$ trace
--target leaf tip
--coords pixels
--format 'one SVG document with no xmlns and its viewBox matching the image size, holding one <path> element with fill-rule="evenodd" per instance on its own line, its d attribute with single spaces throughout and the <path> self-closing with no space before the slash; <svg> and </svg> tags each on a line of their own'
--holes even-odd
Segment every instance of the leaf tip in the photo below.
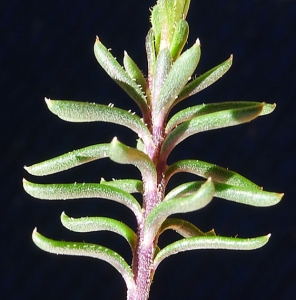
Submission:
<svg viewBox="0 0 296 300">
<path fill-rule="evenodd" d="M 200 45 L 200 41 L 198 37 L 195 42 L 195 45 L 199 47 Z"/>
<path fill-rule="evenodd" d="M 118 141 L 117 137 L 114 137 L 111 142 L 111 144 L 113 144 L 118 143 Z"/>
</svg>

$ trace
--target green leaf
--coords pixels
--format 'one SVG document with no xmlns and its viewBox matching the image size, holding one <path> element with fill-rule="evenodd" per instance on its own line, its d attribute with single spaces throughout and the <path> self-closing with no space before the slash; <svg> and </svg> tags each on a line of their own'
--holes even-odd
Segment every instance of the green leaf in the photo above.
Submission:
<svg viewBox="0 0 296 300">
<path fill-rule="evenodd" d="M 213 182 L 219 182 L 224 183 L 235 186 L 261 190 L 260 187 L 251 181 L 239 174 L 233 171 L 218 166 L 210 163 L 198 160 L 181 160 L 169 166 L 166 171 L 165 177 L 167 183 L 171 176 L 177 173 L 182 172 L 186 172 L 200 176 L 204 178 L 212 178 Z"/>
<path fill-rule="evenodd" d="M 175 231 L 185 238 L 197 236 L 207 236 L 207 233 L 202 232 L 201 230 L 191 223 L 185 220 L 177 218 L 167 218 L 162 224 L 158 232 L 158 235 L 162 234 L 165 230 L 171 229 Z M 213 234 L 213 232 L 210 233 Z"/>
<path fill-rule="evenodd" d="M 148 32 L 147 37 L 146 35 L 145 45 L 147 57 L 148 67 L 148 87 L 151 87 L 153 83 L 154 73 L 156 62 L 156 55 L 154 41 L 155 43 L 155 38 L 154 33 L 152 29 L 151 28 Z M 147 101 L 150 100 L 150 92 L 147 92 Z"/>
<path fill-rule="evenodd" d="M 156 183 L 157 179 L 157 175 L 155 167 L 153 163 L 149 157 L 143 152 L 135 148 L 129 147 L 118 141 L 116 137 L 112 141 L 109 148 L 109 155 L 110 159 L 118 163 L 123 164 L 131 164 L 137 167 L 141 173 L 144 184 L 153 188 Z"/>
<path fill-rule="evenodd" d="M 238 102 L 228 102 L 216 103 L 204 104 L 198 105 L 184 109 L 173 115 L 167 124 L 165 131 L 167 134 L 174 128 L 178 125 L 183 122 L 191 119 L 195 117 L 215 112 L 232 109 L 244 108 L 253 106 L 261 104 L 257 102 L 236 101 Z M 264 103 L 264 105 L 260 115 L 261 116 L 269 114 L 275 109 L 276 105 L 274 104 L 270 104 Z"/>
<path fill-rule="evenodd" d="M 171 132 L 168 135 L 164 141 L 161 151 L 161 155 L 167 157 L 174 147 L 188 137 L 197 133 L 236 125 L 251 121 L 252 120 L 259 116 L 263 108 L 264 104 L 260 104 L 249 107 L 237 109 L 227 110 L 211 113 L 204 115 L 196 117 L 188 121 L 184 122 L 177 127 Z"/>
<path fill-rule="evenodd" d="M 147 113 L 146 96 L 140 87 L 134 82 L 117 61 L 110 52 L 100 41 L 97 36 L 94 46 L 94 50 L 95 56 L 97 60 L 101 66 L 112 79 L 132 98 L 140 108 L 144 117 Z"/>
<path fill-rule="evenodd" d="M 42 176 L 57 173 L 95 160 L 107 157 L 108 147 L 109 149 L 109 144 L 98 144 L 94 145 L 75 150 L 70 152 L 56 157 L 27 167 L 27 166 L 24 167 L 30 174 L 38 176 Z"/>
<path fill-rule="evenodd" d="M 116 107 L 92 103 L 72 101 L 58 100 L 54 100 L 46 99 L 46 103 L 50 111 L 55 114 L 60 118 L 66 121 L 75 122 L 90 122 L 99 121 L 113 123 L 124 126 L 132 130 L 138 134 L 138 136 L 142 138 L 148 145 L 152 143 L 151 135 L 147 127 L 143 122 L 138 116 L 123 109 L 117 108 Z"/>
<path fill-rule="evenodd" d="M 178 103 L 184 99 L 197 93 L 206 88 L 214 83 L 226 73 L 230 68 L 232 64 L 233 57 L 231 54 L 230 58 L 225 61 L 217 66 L 216 66 L 192 81 L 185 86 L 180 93 L 178 98 L 174 104 L 174 105 Z"/>
<path fill-rule="evenodd" d="M 63 212 L 61 216 L 61 221 L 63 226 L 72 231 L 79 232 L 107 231 L 111 231 L 120 235 L 128 242 L 131 248 L 134 253 L 136 247 L 137 237 L 134 231 L 130 227 L 123 223 L 113 219 L 104 217 L 94 217 L 72 218 L 69 217 Z"/>
<path fill-rule="evenodd" d="M 66 255 L 83 256 L 95 258 L 100 259 L 109 263 L 121 274 L 125 281 L 128 289 L 135 289 L 135 284 L 132 272 L 129 266 L 123 258 L 117 253 L 112 250 L 102 246 L 94 244 L 88 243 L 74 242 L 70 242 L 60 241 L 49 239 L 38 233 L 35 228 L 32 235 L 33 242 L 41 249 L 47 252 L 58 254 Z"/>
<path fill-rule="evenodd" d="M 109 181 L 105 181 L 103 178 L 100 183 L 105 185 L 112 186 L 119 189 L 123 190 L 128 193 L 143 193 L 143 182 L 139 180 L 129 179 L 122 179 Z"/>
<path fill-rule="evenodd" d="M 133 80 L 137 83 L 136 84 L 141 86 L 142 91 L 146 92 L 146 81 L 142 72 L 137 65 L 133 60 L 127 53 L 125 50 L 124 55 L 124 57 L 123 61 L 125 69 L 128 74 L 131 78 Z"/>
<path fill-rule="evenodd" d="M 178 95 L 188 81 L 191 76 L 196 68 L 200 58 L 200 44 L 198 39 L 195 44 L 181 55 L 175 62 L 172 66 L 165 81 L 161 91 L 157 100 L 156 106 L 155 110 L 156 126 L 160 125 L 168 113 L 173 103 L 177 99 Z"/>
<path fill-rule="evenodd" d="M 276 193 L 264 191 L 260 189 L 256 188 L 248 188 L 240 186 L 235 186 L 227 184 L 214 182 L 215 190 L 214 196 L 220 198 L 236 202 L 242 204 L 250 205 L 260 207 L 264 207 L 271 206 L 276 204 L 280 201 L 283 196 L 283 194 Z M 183 184 L 179 186 L 173 190 L 166 196 L 164 200 L 182 196 L 195 193 L 202 185 L 205 181 L 195 181 Z"/>
<path fill-rule="evenodd" d="M 270 234 L 254 238 L 235 238 L 216 236 L 204 236 L 188 238 L 183 239 L 175 242 L 162 249 L 156 256 L 153 263 L 153 268 L 155 271 L 161 261 L 170 256 L 178 253 L 191 250 L 204 249 L 217 249 L 240 250 L 253 250 L 261 247 L 265 245 L 268 241 L 270 237 Z"/>
<path fill-rule="evenodd" d="M 39 184 L 33 183 L 23 179 L 23 185 L 26 192 L 32 196 L 36 198 L 48 200 L 66 200 L 70 199 L 91 198 L 102 198 L 115 201 L 124 205 L 131 209 L 134 213 L 138 221 L 142 219 L 142 214 L 140 205 L 134 197 L 128 193 L 115 187 L 109 186 L 103 184 L 91 183 L 58 184 Z"/>
<path fill-rule="evenodd" d="M 172 40 L 170 47 L 170 49 L 171 55 L 174 61 L 179 57 L 182 51 L 185 44 L 186 44 L 189 32 L 189 26 L 186 20 L 182 19 L 177 22 Z"/>
<path fill-rule="evenodd" d="M 172 62 L 172 58 L 170 53 L 168 49 L 166 48 L 162 50 L 161 50 L 157 57 L 154 76 L 153 80 L 152 91 L 152 100 L 153 104 L 157 103 L 159 94 L 160 94 L 161 90 L 169 72 L 171 68 Z"/>
<path fill-rule="evenodd" d="M 211 201 L 214 194 L 214 185 L 209 178 L 206 183 L 204 183 L 198 191 L 194 193 L 189 196 L 185 196 L 177 198 L 169 199 L 160 203 L 154 207 L 148 215 L 145 224 L 144 235 L 145 239 L 144 243 L 151 243 L 154 239 L 158 230 L 162 224 L 168 216 L 177 213 L 183 213 L 195 211 L 204 207 Z"/>
</svg>

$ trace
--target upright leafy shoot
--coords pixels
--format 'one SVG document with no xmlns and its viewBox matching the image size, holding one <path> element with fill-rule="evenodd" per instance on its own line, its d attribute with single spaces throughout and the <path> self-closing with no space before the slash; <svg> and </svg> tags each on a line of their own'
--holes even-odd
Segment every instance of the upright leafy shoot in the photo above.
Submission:
<svg viewBox="0 0 296 300">
<path fill-rule="evenodd" d="M 73 218 L 62 212 L 61 223 L 68 229 L 75 232 L 110 231 L 122 236 L 130 246 L 133 257 L 131 262 L 125 261 L 119 253 L 100 245 L 85 242 L 59 241 L 48 238 L 33 230 L 33 241 L 40 248 L 50 253 L 94 257 L 110 263 L 122 276 L 126 283 L 128 300 L 147 300 L 154 274 L 158 266 L 165 258 L 180 252 L 198 249 L 217 249 L 250 250 L 260 248 L 268 242 L 270 234 L 253 238 L 239 238 L 216 236 L 214 230 L 204 232 L 185 219 L 171 217 L 177 213 L 184 214 L 198 210 L 209 204 L 214 197 L 249 205 L 263 207 L 274 205 L 280 201 L 283 194 L 265 191 L 256 184 L 235 172 L 201 160 L 191 159 L 177 161 L 168 166 L 167 158 L 177 145 L 187 138 L 200 132 L 242 124 L 271 113 L 275 108 L 274 104 L 240 101 L 220 103 L 198 104 L 181 110 L 170 116 L 171 109 L 180 102 L 210 86 L 228 71 L 232 63 L 232 56 L 198 77 L 193 76 L 201 56 L 201 50 L 199 38 L 185 50 L 189 31 L 189 27 L 186 18 L 191 0 L 158 0 L 151 12 L 152 27 L 146 36 L 147 72 L 143 73 L 132 58 L 124 51 L 123 68 L 97 36 L 93 49 L 97 61 L 106 72 L 134 101 L 140 108 L 140 116 L 120 108 L 92 103 L 45 99 L 49 110 L 63 120 L 71 122 L 110 122 L 127 127 L 138 135 L 137 146 L 133 147 L 121 143 L 116 137 L 109 143 L 88 146 L 24 168 L 31 174 L 37 176 L 44 176 L 64 171 L 98 159 L 108 158 L 117 163 L 134 165 L 139 171 L 139 178 L 113 180 L 109 181 L 104 179 L 99 182 L 87 183 L 74 183 L 40 184 L 23 180 L 23 185 L 26 192 L 36 198 L 48 200 L 65 200 L 85 198 L 102 198 L 114 201 L 127 207 L 133 212 L 137 226 L 133 228 L 126 224 L 108 217 L 87 217 Z M 187 172 L 197 176 L 196 181 L 186 182 L 167 192 L 167 185 L 173 175 L 179 172 Z M 160 250 L 158 243 L 160 235 L 168 229 L 175 230 L 182 237 Z M 133 194 L 142 195 L 141 206 Z"/>
</svg>

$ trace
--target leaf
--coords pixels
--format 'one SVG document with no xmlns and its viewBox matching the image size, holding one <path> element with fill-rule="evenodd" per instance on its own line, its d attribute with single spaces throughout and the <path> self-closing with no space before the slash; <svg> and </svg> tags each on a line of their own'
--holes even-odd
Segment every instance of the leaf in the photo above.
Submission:
<svg viewBox="0 0 296 300">
<path fill-rule="evenodd" d="M 283 194 L 276 193 L 264 191 L 260 189 L 254 188 L 248 188 L 240 186 L 235 186 L 227 184 L 214 182 L 215 190 L 214 196 L 220 198 L 236 202 L 242 204 L 250 205 L 260 207 L 264 207 L 271 206 L 276 204 L 280 201 L 283 196 Z M 173 198 L 177 197 L 181 197 L 184 195 L 192 194 L 199 190 L 199 189 L 205 181 L 195 181 L 183 184 L 174 189 L 169 193 L 167 195 L 164 200 Z"/>
<path fill-rule="evenodd" d="M 248 122 L 254 119 L 259 116 L 263 108 L 264 104 L 261 104 L 253 106 L 244 108 L 227 110 L 211 113 L 204 115 L 196 117 L 188 121 L 184 122 L 177 127 L 171 132 L 168 135 L 164 141 L 161 151 L 161 155 L 162 155 L 166 158 L 175 146 L 188 137 L 197 133 L 210 130 L 232 126 Z"/>
<path fill-rule="evenodd" d="M 172 62 L 172 58 L 170 53 L 168 49 L 166 48 L 162 50 L 161 50 L 157 57 L 155 68 L 154 79 L 153 77 L 152 94 L 152 102 L 154 106 L 157 103 L 159 94 L 160 94 L 161 90 L 169 72 L 171 68 Z"/>
<path fill-rule="evenodd" d="M 123 223 L 113 219 L 104 217 L 94 217 L 72 218 L 69 217 L 63 212 L 61 216 L 61 221 L 63 226 L 72 231 L 79 232 L 107 231 L 111 231 L 120 235 L 128 242 L 131 248 L 134 253 L 136 247 L 137 237 L 134 231 L 130 227 Z"/>
<path fill-rule="evenodd" d="M 46 103 L 51 112 L 55 114 L 60 118 L 66 121 L 75 122 L 90 122 L 99 121 L 113 123 L 124 126 L 132 130 L 137 133 L 139 137 L 141 137 L 149 146 L 152 142 L 151 136 L 147 127 L 139 117 L 125 110 L 111 106 L 108 106 L 99 104 L 83 102 L 72 101 L 58 100 L 54 100 L 46 99 Z"/>
<path fill-rule="evenodd" d="M 235 109 L 249 107 L 256 105 L 261 105 L 257 102 L 252 102 L 239 101 L 235 102 L 228 102 L 216 103 L 204 104 L 198 105 L 184 109 L 173 115 L 167 124 L 165 131 L 167 133 L 171 132 L 172 129 L 178 125 L 183 122 L 191 119 L 195 117 L 215 112 L 231 109 Z M 270 104 L 264 103 L 264 105 L 260 116 L 266 115 L 270 113 L 275 109 L 276 105 L 274 104 Z"/>
<path fill-rule="evenodd" d="M 191 223 L 185 220 L 176 218 L 167 218 L 162 224 L 158 232 L 158 235 L 162 234 L 165 230 L 171 229 L 175 231 L 184 237 L 189 238 L 187 237 L 201 236 L 205 236 L 208 234 L 201 231 L 201 230 Z"/>
<path fill-rule="evenodd" d="M 156 123 L 156 127 L 163 123 L 162 122 L 163 118 L 165 118 L 169 111 L 173 103 L 182 89 L 188 81 L 191 76 L 196 68 L 200 58 L 200 44 L 198 39 L 193 46 L 186 51 L 175 61 L 170 70 L 158 98 L 156 105 L 155 111 Z"/>
<path fill-rule="evenodd" d="M 155 167 L 153 163 L 149 157 L 143 152 L 135 148 L 129 147 L 118 141 L 116 137 L 112 141 L 109 148 L 109 155 L 110 159 L 118 163 L 125 164 L 131 164 L 137 167 L 141 173 L 144 184 L 153 188 L 156 183 L 157 179 L 157 175 Z"/>
<path fill-rule="evenodd" d="M 117 253 L 112 250 L 102 246 L 94 244 L 88 243 L 74 242 L 70 242 L 60 241 L 49 239 L 38 233 L 36 228 L 35 228 L 32 235 L 32 239 L 37 246 L 44 251 L 56 254 L 68 255 L 83 256 L 95 258 L 100 259 L 107 262 L 113 266 L 121 275 L 124 279 L 126 283 L 128 289 L 135 289 L 135 284 L 132 272 L 129 266 L 123 258 Z"/>
<path fill-rule="evenodd" d="M 204 249 L 217 249 L 240 250 L 253 250 L 261 247 L 265 245 L 268 241 L 270 237 L 270 234 L 254 238 L 235 238 L 216 236 L 204 236 L 188 238 L 183 239 L 175 242 L 167 246 L 160 251 L 156 256 L 154 260 L 152 267 L 155 271 L 161 261 L 170 256 L 178 253 L 191 250 Z"/>
<path fill-rule="evenodd" d="M 156 234 L 162 224 L 168 216 L 177 213 L 183 213 L 195 211 L 207 205 L 211 201 L 214 194 L 214 186 L 210 178 L 204 183 L 198 191 L 194 193 L 189 196 L 185 196 L 177 198 L 169 199 L 166 201 L 161 202 L 152 209 L 150 213 L 149 213 L 145 222 L 144 235 L 144 243 L 146 242 L 147 244 L 154 240 Z"/>
<path fill-rule="evenodd" d="M 148 87 L 151 87 L 152 85 L 152 81 L 154 77 L 154 73 L 156 62 L 155 42 L 155 38 L 154 33 L 152 29 L 151 28 L 148 32 L 148 33 L 145 40 L 145 45 L 147 57 L 148 67 Z M 147 98 L 148 104 L 150 99 L 150 94 L 151 93 L 147 92 Z"/>
<path fill-rule="evenodd" d="M 139 204 L 135 198 L 131 195 L 120 189 L 102 184 L 92 183 L 85 183 L 63 184 L 39 184 L 33 183 L 23 179 L 23 185 L 26 192 L 32 196 L 36 198 L 48 200 L 63 200 L 85 198 L 102 198 L 115 201 L 124 205 L 131 209 L 134 213 L 138 221 L 142 219 L 142 215 L 141 208 Z"/>
<path fill-rule="evenodd" d="M 174 105 L 178 103 L 184 99 L 197 93 L 206 88 L 214 83 L 226 73 L 230 68 L 232 64 L 233 56 L 231 55 L 229 59 L 211 69 L 205 73 L 195 79 L 189 83 L 184 87 L 180 93 L 178 98 L 174 104 Z"/>
<path fill-rule="evenodd" d="M 182 51 L 185 44 L 186 44 L 189 32 L 189 26 L 186 20 L 182 19 L 177 22 L 172 40 L 170 47 L 170 49 L 171 55 L 174 61 L 179 57 Z"/>
<path fill-rule="evenodd" d="M 133 60 L 127 53 L 125 50 L 124 55 L 124 57 L 123 61 L 125 69 L 128 74 L 131 78 L 133 80 L 137 83 L 136 84 L 141 86 L 142 91 L 146 92 L 146 81 L 142 72 L 137 65 Z"/>
<path fill-rule="evenodd" d="M 119 189 L 123 190 L 128 193 L 143 193 L 143 182 L 139 180 L 129 179 L 122 179 L 118 180 L 106 181 L 102 179 L 100 183 L 105 185 L 112 186 Z"/>
<path fill-rule="evenodd" d="M 142 111 L 143 116 L 146 116 L 147 112 L 146 96 L 140 87 L 134 82 L 117 61 L 110 52 L 100 41 L 97 36 L 94 46 L 94 50 L 95 56 L 97 60 L 101 66 L 112 79 L 132 98 L 136 103 Z"/>
<path fill-rule="evenodd" d="M 57 173 L 95 160 L 107 157 L 108 147 L 109 149 L 109 144 L 98 144 L 79 149 L 56 157 L 27 167 L 27 166 L 24 167 L 30 174 L 38 176 L 42 176 Z"/>
<path fill-rule="evenodd" d="M 235 172 L 218 166 L 210 163 L 199 160 L 181 160 L 171 165 L 167 168 L 165 176 L 166 182 L 175 174 L 179 172 L 186 172 L 200 176 L 204 178 L 212 178 L 213 182 L 219 182 L 224 183 L 235 186 L 261 190 L 260 187 L 251 181 L 239 174 Z"/>
</svg>

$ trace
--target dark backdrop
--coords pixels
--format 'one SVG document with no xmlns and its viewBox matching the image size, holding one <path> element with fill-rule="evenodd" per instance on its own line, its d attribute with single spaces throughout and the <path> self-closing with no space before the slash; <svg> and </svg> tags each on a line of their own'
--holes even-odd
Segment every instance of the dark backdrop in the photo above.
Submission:
<svg viewBox="0 0 296 300">
<path fill-rule="evenodd" d="M 59 217 L 62 210 L 72 216 L 102 215 L 121 219 L 133 227 L 135 222 L 130 212 L 119 205 L 105 200 L 81 200 L 61 202 L 47 202 L 31 198 L 22 189 L 22 177 L 40 182 L 98 181 L 102 176 L 107 179 L 137 177 L 138 173 L 132 166 L 119 166 L 107 160 L 98 161 L 67 172 L 39 179 L 28 175 L 22 167 L 74 149 L 97 143 L 108 142 L 116 135 L 123 142 L 133 146 L 135 137 L 133 133 L 114 125 L 100 123 L 78 124 L 63 122 L 49 112 L 44 102 L 44 97 L 96 102 L 107 104 L 111 102 L 122 108 L 137 110 L 136 106 L 103 71 L 94 58 L 93 45 L 96 34 L 121 62 L 125 49 L 146 72 L 144 37 L 149 28 L 149 9 L 155 1 L 81 1 L 48 1 L 12 0 L 1 3 L 0 13 L 1 107 L 1 218 L 1 266 L 0 295 L 7 299 L 125 299 L 125 287 L 120 275 L 106 263 L 89 258 L 50 255 L 38 249 L 31 240 L 31 232 L 36 225 L 42 234 L 57 239 L 96 242 L 116 250 L 130 262 L 130 252 L 124 240 L 110 233 L 80 234 L 68 232 L 60 223 Z M 189 46 L 199 36 L 202 46 L 202 57 L 196 73 L 200 74 L 228 58 L 230 54 L 234 54 L 234 62 L 230 71 L 212 87 L 185 101 L 183 106 L 220 101 L 239 100 L 265 101 L 278 104 L 274 113 L 241 126 L 204 133 L 190 138 L 176 148 L 170 159 L 193 158 L 204 160 L 235 170 L 271 191 L 286 192 L 281 204 L 268 208 L 254 208 L 216 199 L 206 208 L 186 216 L 204 231 L 214 228 L 219 235 L 249 237 L 272 233 L 271 241 L 262 249 L 246 252 L 203 250 L 179 254 L 164 261 L 157 270 L 151 292 L 151 299 L 293 299 L 296 292 L 296 247 L 295 160 L 295 105 L 296 0 L 272 0 L 266 1 L 250 0 L 193 0 L 188 17 L 190 28 Z M 174 233 L 165 235 L 161 242 L 163 244 L 178 237 Z M 190 179 L 183 174 L 175 178 L 175 182 Z"/>
</svg>

